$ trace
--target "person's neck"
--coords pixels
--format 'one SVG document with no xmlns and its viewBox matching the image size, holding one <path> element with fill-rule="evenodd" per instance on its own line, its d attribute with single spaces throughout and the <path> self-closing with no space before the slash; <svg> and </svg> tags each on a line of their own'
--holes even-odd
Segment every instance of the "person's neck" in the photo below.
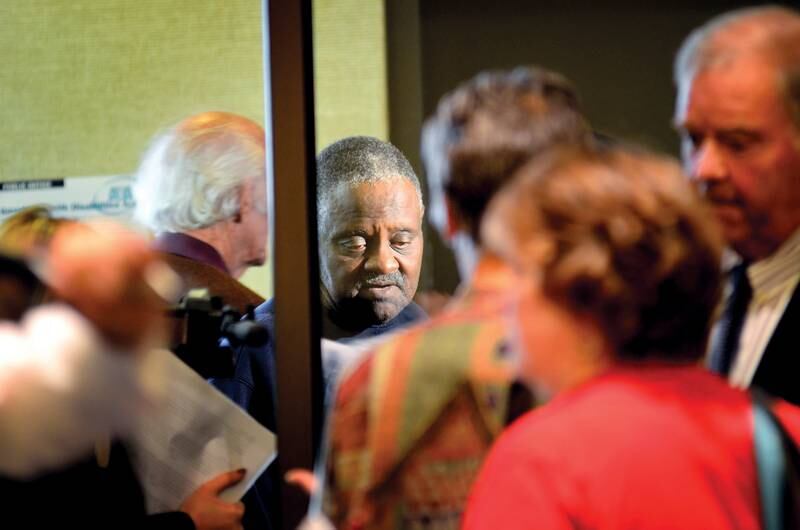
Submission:
<svg viewBox="0 0 800 530">
<path fill-rule="evenodd" d="M 469 235 L 469 234 L 460 229 L 450 237 L 448 244 L 451 248 L 454 254 L 461 282 L 466 282 L 472 279 L 481 254 L 480 248 Z"/>
<path fill-rule="evenodd" d="M 770 237 L 763 236 L 758 238 L 754 237 L 740 245 L 730 247 L 741 257 L 744 262 L 751 263 L 755 263 L 767 259 L 779 252 L 781 248 L 791 239 L 795 237 L 800 231 L 800 221 L 795 223 L 787 224 L 787 228 L 783 230 L 777 235 Z"/>
<path fill-rule="evenodd" d="M 238 278 L 243 274 L 245 269 L 239 266 L 234 258 L 235 254 L 234 246 L 236 242 L 231 239 L 223 221 L 210 226 L 186 231 L 187 235 L 204 242 L 214 248 L 220 255 L 225 265 L 231 276 Z"/>
<path fill-rule="evenodd" d="M 327 339 L 334 340 L 351 337 L 356 334 L 354 331 L 346 330 L 338 325 L 332 318 L 329 310 L 325 309 L 323 312 L 322 325 L 322 336 Z"/>
<path fill-rule="evenodd" d="M 472 283 L 481 287 L 497 289 L 509 289 L 514 283 L 514 277 L 511 268 L 500 258 L 496 255 L 483 249 L 478 249 L 477 260 L 473 270 Z"/>
<path fill-rule="evenodd" d="M 323 306 L 322 325 L 322 335 L 325 339 L 336 340 L 353 337 L 361 333 L 369 327 L 382 325 L 378 322 L 367 322 L 361 319 L 357 320 L 350 318 L 345 319 L 341 313 L 330 307 Z"/>
<path fill-rule="evenodd" d="M 536 387 L 550 397 L 573 390 L 609 370 L 614 362 L 614 355 L 611 351 L 611 346 L 597 326 L 591 320 L 579 318 L 572 323 L 574 327 L 571 331 L 571 340 L 563 345 L 559 345 L 560 354 L 558 358 L 550 367 L 545 377 L 538 381 Z"/>
<path fill-rule="evenodd" d="M 574 389 L 608 370 L 611 365 L 610 358 L 606 355 L 593 355 L 588 357 L 584 357 L 580 362 L 576 362 L 572 367 L 561 372 L 554 386 L 554 392 L 561 393 Z"/>
<path fill-rule="evenodd" d="M 362 332 L 371 326 L 378 323 L 367 322 L 365 318 L 355 318 L 360 311 L 342 309 L 334 300 L 322 283 L 320 285 L 320 298 L 322 310 L 321 326 L 322 336 L 327 339 L 336 340 L 352 337 Z"/>
</svg>

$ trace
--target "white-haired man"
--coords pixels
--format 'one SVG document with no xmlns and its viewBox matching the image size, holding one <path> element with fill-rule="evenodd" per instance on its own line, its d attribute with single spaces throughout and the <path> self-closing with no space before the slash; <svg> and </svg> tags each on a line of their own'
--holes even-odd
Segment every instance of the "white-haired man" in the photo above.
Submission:
<svg viewBox="0 0 800 530">
<path fill-rule="evenodd" d="M 683 44 L 676 61 L 675 75 L 678 91 L 675 120 L 682 139 L 682 151 L 687 170 L 712 205 L 731 251 L 723 309 L 714 329 L 710 346 L 710 366 L 739 387 L 760 386 L 772 394 L 800 404 L 800 358 L 797 354 L 800 317 L 800 91 L 800 13 L 782 7 L 760 7 L 726 13 L 694 31 Z"/>
<path fill-rule="evenodd" d="M 266 258 L 267 228 L 264 133 L 262 127 L 247 118 L 224 112 L 205 112 L 188 118 L 156 137 L 145 154 L 136 175 L 134 191 L 137 202 L 136 218 L 156 234 L 155 248 L 163 253 L 166 261 L 182 277 L 186 288 L 205 287 L 214 295 L 220 296 L 225 303 L 242 311 L 248 304 L 257 305 L 264 299 L 235 280 L 249 267 L 263 264 Z"/>
</svg>

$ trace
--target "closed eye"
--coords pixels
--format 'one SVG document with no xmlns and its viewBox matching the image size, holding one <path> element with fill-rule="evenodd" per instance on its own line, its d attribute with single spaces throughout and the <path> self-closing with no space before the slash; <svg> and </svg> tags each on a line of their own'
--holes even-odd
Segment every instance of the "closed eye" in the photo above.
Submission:
<svg viewBox="0 0 800 530">
<path fill-rule="evenodd" d="M 338 244 L 345 252 L 352 253 L 358 253 L 362 252 L 366 250 L 367 243 L 365 238 L 360 236 L 353 236 L 338 240 Z"/>
<path fill-rule="evenodd" d="M 408 248 L 414 241 L 415 237 L 413 234 L 407 232 L 403 232 L 394 236 L 391 241 L 391 246 L 395 249 L 401 251 Z"/>
<path fill-rule="evenodd" d="M 761 142 L 762 138 L 760 134 L 749 132 L 737 132 L 725 133 L 721 133 L 719 136 L 719 142 L 733 153 L 741 153 L 757 145 Z"/>
</svg>

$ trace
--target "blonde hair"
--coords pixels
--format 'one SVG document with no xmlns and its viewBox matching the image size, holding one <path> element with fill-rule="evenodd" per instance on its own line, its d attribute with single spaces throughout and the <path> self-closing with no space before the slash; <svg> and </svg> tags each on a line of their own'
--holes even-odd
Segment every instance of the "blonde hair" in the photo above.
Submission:
<svg viewBox="0 0 800 530">
<path fill-rule="evenodd" d="M 48 207 L 41 205 L 36 205 L 19 211 L 0 224 L 0 252 L 12 256 L 23 258 L 29 257 L 34 253 L 46 247 L 58 228 L 72 221 L 64 218 L 53 217 Z"/>
</svg>

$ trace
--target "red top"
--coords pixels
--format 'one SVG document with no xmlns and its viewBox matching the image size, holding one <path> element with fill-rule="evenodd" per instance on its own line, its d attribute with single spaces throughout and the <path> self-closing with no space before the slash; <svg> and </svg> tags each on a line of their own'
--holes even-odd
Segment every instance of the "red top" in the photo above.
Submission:
<svg viewBox="0 0 800 530">
<path fill-rule="evenodd" d="M 464 521 L 465 529 L 517 528 L 568 529 L 760 529 L 760 513 L 754 453 L 752 409 L 747 393 L 730 388 L 723 379 L 696 366 L 642 365 L 615 369 L 555 398 L 551 403 L 524 416 L 499 438 L 481 471 L 470 496 Z M 800 439 L 800 410 L 782 402 L 775 410 L 796 440 Z"/>
</svg>

